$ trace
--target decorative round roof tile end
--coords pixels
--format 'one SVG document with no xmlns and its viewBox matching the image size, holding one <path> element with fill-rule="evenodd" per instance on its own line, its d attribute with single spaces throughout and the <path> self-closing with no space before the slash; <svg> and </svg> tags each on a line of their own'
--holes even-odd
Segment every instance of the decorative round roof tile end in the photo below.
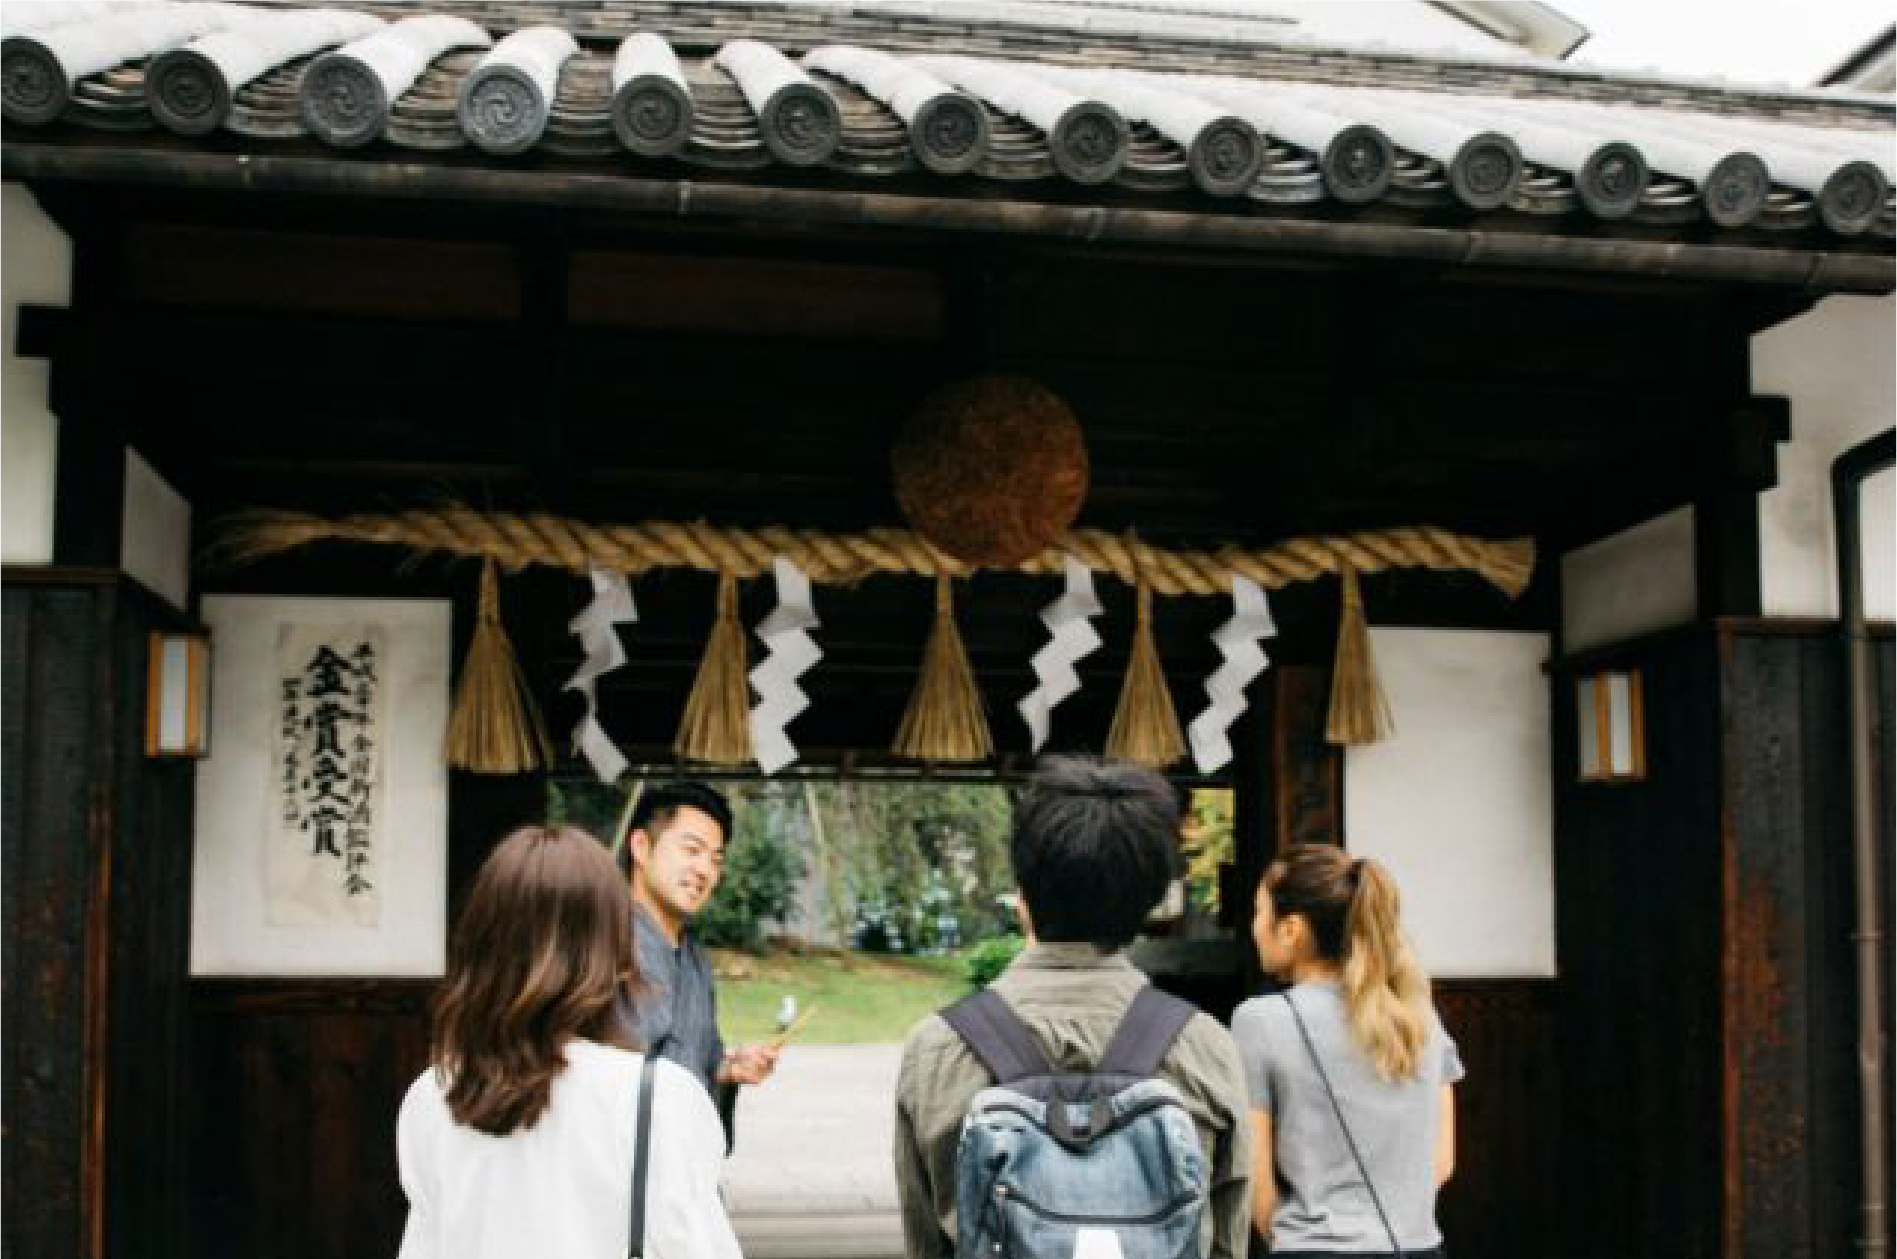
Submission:
<svg viewBox="0 0 1897 1259">
<path fill-rule="evenodd" d="M 1203 127 L 1194 138 L 1188 150 L 1187 161 L 1194 182 L 1201 191 L 1218 196 L 1238 195 L 1248 190 L 1256 179 L 1264 159 L 1264 145 L 1254 128 L 1241 119 L 1227 116 L 1217 119 Z"/>
<path fill-rule="evenodd" d="M 29 125 L 43 125 L 57 118 L 68 102 L 70 87 L 64 69 L 55 55 L 40 42 L 29 37 L 17 36 L 0 41 L 0 105 L 7 120 Z"/>
<path fill-rule="evenodd" d="M 811 166 L 819 164 L 831 156 L 840 142 L 841 130 L 840 111 L 831 96 L 821 88 L 810 82 L 791 82 L 781 87 L 770 96 L 759 116 L 758 122 L 766 146 L 777 160 L 793 166 Z"/>
<path fill-rule="evenodd" d="M 1890 182 L 1873 163 L 1859 160 L 1846 163 L 1827 178 L 1816 198 L 1821 218 L 1830 230 L 1841 235 L 1858 235 L 1872 228 L 1886 207 L 1891 191 Z"/>
<path fill-rule="evenodd" d="M 1101 102 L 1083 101 L 1070 107 L 1059 119 L 1046 140 L 1057 170 L 1067 178 L 1082 184 L 1099 184 L 1111 180 L 1124 166 L 1130 142 L 1130 130 L 1118 112 Z"/>
<path fill-rule="evenodd" d="M 1334 136 L 1321 158 L 1321 167 L 1327 189 L 1332 197 L 1347 204 L 1362 204 L 1376 200 L 1386 192 L 1392 180 L 1395 167 L 1395 150 L 1393 144 L 1381 130 L 1368 124 L 1357 124 L 1346 127 Z"/>
<path fill-rule="evenodd" d="M 1624 142 L 1612 142 L 1594 149 L 1575 176 L 1576 190 L 1585 208 L 1597 218 L 1609 220 L 1624 218 L 1637 208 L 1649 182 L 1650 172 L 1645 158 L 1637 148 Z"/>
<path fill-rule="evenodd" d="M 1725 228 L 1742 227 L 1752 222 L 1764 209 L 1771 187 L 1769 172 L 1761 159 L 1751 153 L 1737 152 L 1722 158 L 1706 176 L 1701 189 L 1701 201 L 1708 218 L 1716 225 Z"/>
<path fill-rule="evenodd" d="M 953 175 L 966 173 L 978 165 L 986 154 L 990 138 L 990 127 L 986 111 L 978 101 L 963 93 L 945 92 L 929 99 L 918 109 L 909 129 L 909 139 L 917 158 L 925 168 L 936 174 Z"/>
<path fill-rule="evenodd" d="M 317 58 L 304 73 L 299 90 L 299 112 L 305 127 L 323 141 L 337 147 L 359 147 L 378 139 L 384 130 L 390 106 L 380 80 L 366 65 L 347 55 L 332 53 Z"/>
<path fill-rule="evenodd" d="M 152 113 L 163 126 L 176 133 L 187 136 L 201 136 L 215 131 L 230 113 L 233 95 L 220 67 L 208 57 L 188 49 L 173 49 L 153 59 L 145 73 L 148 104 Z"/>
<path fill-rule="evenodd" d="M 694 108 L 690 96 L 671 79 L 660 75 L 648 74 L 629 79 L 613 96 L 610 111 L 614 131 L 621 145 L 629 151 L 641 157 L 666 157 L 677 153 L 689 140 L 694 120 Z"/>
<path fill-rule="evenodd" d="M 544 132 L 548 117 L 548 104 L 534 79 L 515 65 L 499 64 L 479 68 L 464 79 L 457 100 L 457 119 L 468 140 L 486 153 L 503 156 L 517 155 L 532 147 Z"/>
<path fill-rule="evenodd" d="M 1520 184 L 1524 171 L 1524 161 L 1517 145 L 1506 136 L 1495 132 L 1485 132 L 1472 137 L 1463 144 L 1447 167 L 1453 193 L 1462 204 L 1472 209 L 1484 211 L 1500 208 L 1510 202 Z"/>
</svg>

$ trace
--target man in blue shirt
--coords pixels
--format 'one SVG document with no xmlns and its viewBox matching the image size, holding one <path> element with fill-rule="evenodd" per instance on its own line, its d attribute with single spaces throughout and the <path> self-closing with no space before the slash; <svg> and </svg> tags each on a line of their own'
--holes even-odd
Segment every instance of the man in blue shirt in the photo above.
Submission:
<svg viewBox="0 0 1897 1259">
<path fill-rule="evenodd" d="M 766 1080 L 775 1068 L 780 1047 L 767 1043 L 725 1048 L 717 1024 L 712 972 L 688 932 L 689 923 L 716 889 L 733 816 L 723 794 L 701 783 L 681 782 L 647 788 L 633 811 L 628 841 L 636 954 L 644 989 L 620 1007 L 642 1045 L 697 1074 L 729 1122 L 738 1086 Z"/>
</svg>

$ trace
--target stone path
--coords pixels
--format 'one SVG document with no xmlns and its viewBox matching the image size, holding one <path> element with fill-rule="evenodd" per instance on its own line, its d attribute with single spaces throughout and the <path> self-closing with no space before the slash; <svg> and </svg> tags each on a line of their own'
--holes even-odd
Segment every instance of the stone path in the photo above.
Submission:
<svg viewBox="0 0 1897 1259">
<path fill-rule="evenodd" d="M 892 1160 L 894 1090 L 901 1046 L 794 1044 L 786 1048 L 774 1077 L 764 1085 L 744 1090 L 739 1103 L 736 1150 L 725 1171 L 726 1197 L 747 1259 L 899 1259 L 902 1247 Z"/>
</svg>

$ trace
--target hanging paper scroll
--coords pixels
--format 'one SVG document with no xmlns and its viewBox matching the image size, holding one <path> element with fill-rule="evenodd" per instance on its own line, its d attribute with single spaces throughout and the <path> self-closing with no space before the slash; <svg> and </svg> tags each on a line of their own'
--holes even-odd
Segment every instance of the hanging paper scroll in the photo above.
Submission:
<svg viewBox="0 0 1897 1259">
<path fill-rule="evenodd" d="M 438 976 L 445 959 L 447 769 L 443 758 L 448 712 L 450 606 L 444 601 L 206 596 L 201 614 L 212 635 L 212 755 L 198 765 L 193 839 L 191 969 L 193 975 Z"/>
<path fill-rule="evenodd" d="M 1258 584 L 1240 575 L 1232 575 L 1233 615 L 1211 635 L 1224 659 L 1203 684 L 1210 703 L 1189 725 L 1188 738 L 1197 769 L 1202 774 L 1210 774 L 1232 761 L 1233 753 L 1228 734 L 1231 725 L 1246 708 L 1245 688 L 1266 668 L 1269 660 L 1257 640 L 1277 634 L 1265 592 Z"/>
<path fill-rule="evenodd" d="M 755 759 L 764 774 L 773 774 L 797 760 L 797 750 L 785 731 L 789 722 L 809 705 L 809 699 L 796 680 L 819 661 L 823 653 L 806 631 L 818 627 L 808 577 L 794 563 L 780 555 L 772 561 L 779 604 L 755 630 L 767 654 L 747 675 L 758 699 L 748 715 Z"/>
<path fill-rule="evenodd" d="M 1091 570 L 1071 556 L 1064 556 L 1065 588 L 1063 594 L 1045 607 L 1040 616 L 1051 637 L 1030 661 L 1038 684 L 1016 705 L 1029 728 L 1031 749 L 1038 753 L 1048 737 L 1053 706 L 1080 690 L 1080 680 L 1074 665 L 1101 645 L 1101 639 L 1089 620 L 1103 611 L 1094 590 Z"/>
<path fill-rule="evenodd" d="M 373 927 L 379 920 L 384 781 L 382 748 L 386 733 L 383 672 L 388 637 L 380 625 L 365 623 L 311 628 L 284 625 L 278 633 L 274 674 L 278 703 L 277 737 L 270 767 L 277 801 L 275 824 L 264 845 L 266 919 L 272 926 L 341 922 Z"/>
</svg>

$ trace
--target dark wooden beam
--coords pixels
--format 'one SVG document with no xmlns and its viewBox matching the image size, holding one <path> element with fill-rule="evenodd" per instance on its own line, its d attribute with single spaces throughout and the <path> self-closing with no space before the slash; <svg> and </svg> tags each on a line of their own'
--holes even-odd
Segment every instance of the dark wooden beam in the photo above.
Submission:
<svg viewBox="0 0 1897 1259">
<path fill-rule="evenodd" d="M 305 155 L 225 154 L 102 144 L 77 146 L 10 141 L 0 152 L 0 173 L 9 179 L 129 186 L 187 187 L 249 196 L 345 193 L 363 199 L 508 206 L 522 212 L 550 210 L 628 216 L 703 217 L 717 221 L 767 221 L 876 232 L 990 233 L 1027 238 L 1080 238 L 1128 245 L 1161 244 L 1178 250 L 1233 249 L 1255 253 L 1416 261 L 1463 269 L 1596 274 L 1849 292 L 1889 293 L 1897 282 L 1891 258 L 1884 255 L 1639 240 L 1575 239 L 1558 235 L 1253 216 L 1225 213 L 1185 214 L 1133 205 L 1075 204 L 629 177 L 622 173 L 529 171 L 439 164 L 412 152 L 399 164 Z"/>
<path fill-rule="evenodd" d="M 125 435 L 120 415 L 104 401 L 112 360 L 92 358 L 76 337 L 64 336 L 49 371 L 48 406 L 57 418 L 53 561 L 62 566 L 118 568 L 121 564 L 125 469 Z M 72 312 L 79 323 L 95 316 L 109 304 L 120 256 L 115 235 L 96 222 L 75 233 L 73 244 Z"/>
</svg>

